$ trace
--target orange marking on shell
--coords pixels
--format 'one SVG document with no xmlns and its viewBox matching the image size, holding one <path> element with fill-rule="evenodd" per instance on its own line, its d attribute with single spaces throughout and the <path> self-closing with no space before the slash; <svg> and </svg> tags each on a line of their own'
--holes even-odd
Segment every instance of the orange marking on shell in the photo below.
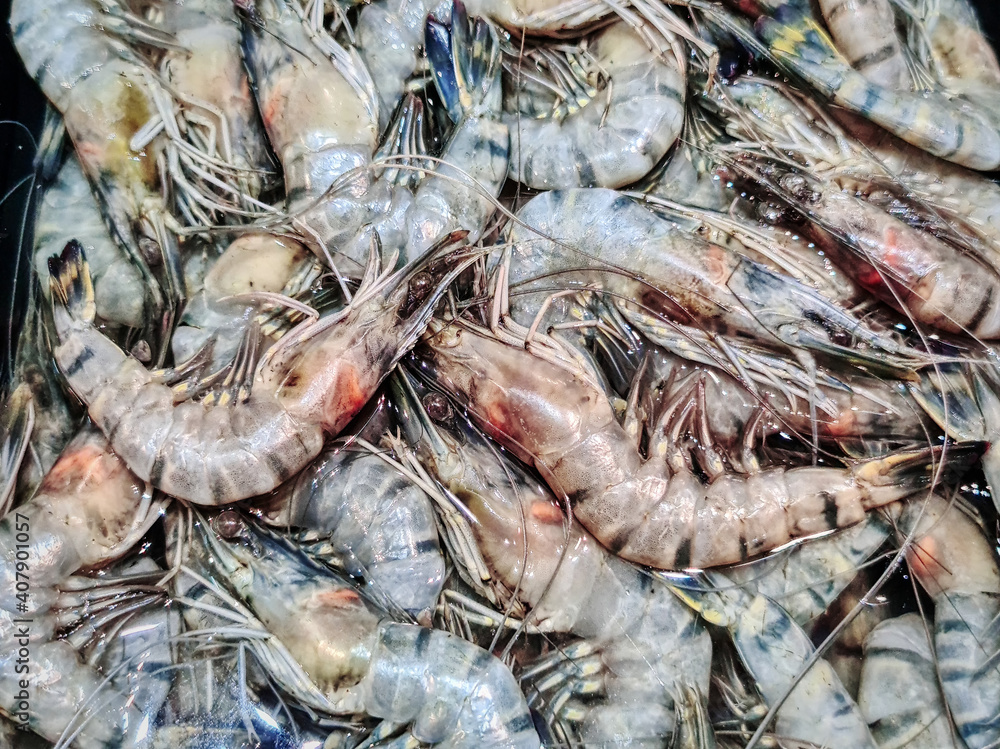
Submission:
<svg viewBox="0 0 1000 749">
<path fill-rule="evenodd" d="M 507 434 L 507 430 L 508 418 L 507 413 L 503 405 L 499 403 L 493 403 L 486 406 L 484 414 L 489 425 L 502 434 Z"/>
<path fill-rule="evenodd" d="M 347 368 L 338 381 L 337 395 L 342 409 L 341 413 L 355 413 L 363 407 L 368 400 L 369 395 L 362 386 L 357 371 L 353 368 Z"/>
<path fill-rule="evenodd" d="M 283 114 L 287 103 L 284 87 L 280 82 L 273 89 L 261 108 L 261 115 L 266 127 L 270 129 L 275 122 L 279 121 Z"/>
<path fill-rule="evenodd" d="M 531 517 L 543 523 L 557 525 L 562 525 L 566 519 L 560 508 L 549 502 L 541 501 L 536 501 L 531 504 L 530 511 Z"/>
<path fill-rule="evenodd" d="M 821 427 L 823 432 L 832 437 L 837 437 L 850 436 L 856 434 L 858 427 L 857 421 L 853 412 L 847 410 L 839 413 L 828 421 L 823 421 Z"/>
<path fill-rule="evenodd" d="M 728 281 L 729 275 L 727 262 L 727 252 L 720 246 L 713 244 L 709 246 L 708 255 L 705 260 L 705 267 L 712 282 L 716 284 L 723 285 Z"/>
<path fill-rule="evenodd" d="M 339 608 L 357 605 L 361 603 L 361 597 L 355 590 L 345 587 L 319 593 L 314 598 L 315 603 L 321 607 L 332 607 Z"/>
<path fill-rule="evenodd" d="M 927 536 L 914 542 L 910 551 L 907 555 L 907 560 L 914 575 L 921 579 L 936 579 L 944 570 L 938 561 L 939 557 L 937 543 L 933 537 Z"/>
<path fill-rule="evenodd" d="M 73 487 L 78 487 L 87 483 L 99 484 L 108 480 L 116 470 L 121 468 L 119 461 L 114 455 L 91 444 L 87 444 L 77 449 L 63 453 L 43 480 L 39 491 L 52 494 L 64 492 Z"/>
</svg>

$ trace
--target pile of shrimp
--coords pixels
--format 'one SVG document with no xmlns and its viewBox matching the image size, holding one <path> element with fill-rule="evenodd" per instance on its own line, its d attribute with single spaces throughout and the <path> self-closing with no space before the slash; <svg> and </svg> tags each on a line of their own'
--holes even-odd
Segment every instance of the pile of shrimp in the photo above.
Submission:
<svg viewBox="0 0 1000 749">
<path fill-rule="evenodd" d="M 1000 66 L 968 0 L 440 0 L 14 0 L 8 22 L 15 50 L 48 103 L 41 128 L 0 122 L 34 157 L 3 199 L 25 195 L 20 227 L 0 237 L 19 267 L 0 386 L 0 747 L 527 749 L 557 747 L 982 749 L 1000 746 L 1000 422 L 1000 188 L 987 172 L 1000 169 Z"/>
</svg>

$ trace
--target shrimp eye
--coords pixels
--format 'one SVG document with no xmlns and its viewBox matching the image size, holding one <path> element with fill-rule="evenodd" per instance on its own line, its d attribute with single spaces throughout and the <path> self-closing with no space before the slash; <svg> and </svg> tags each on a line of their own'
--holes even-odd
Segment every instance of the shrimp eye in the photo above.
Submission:
<svg viewBox="0 0 1000 749">
<path fill-rule="evenodd" d="M 242 534 L 246 527 L 243 521 L 237 512 L 233 510 L 226 510 L 211 520 L 212 528 L 219 536 L 225 539 L 230 540 L 238 537 Z"/>
<path fill-rule="evenodd" d="M 408 297 L 411 304 L 420 304 L 426 297 L 433 284 L 430 274 L 426 272 L 417 272 L 409 282 L 408 291 Z"/>
<path fill-rule="evenodd" d="M 442 423 L 448 421 L 452 418 L 452 408 L 446 397 L 439 393 L 429 393 L 422 398 L 422 404 L 428 415 L 435 423 Z"/>
</svg>

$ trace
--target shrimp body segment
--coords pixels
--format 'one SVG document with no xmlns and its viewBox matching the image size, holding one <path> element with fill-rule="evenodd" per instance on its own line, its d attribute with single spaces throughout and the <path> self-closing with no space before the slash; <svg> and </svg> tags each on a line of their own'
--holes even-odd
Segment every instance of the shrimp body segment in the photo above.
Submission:
<svg viewBox="0 0 1000 749">
<path fill-rule="evenodd" d="M 343 559 L 349 573 L 365 578 L 371 584 L 373 598 L 382 599 L 418 617 L 433 610 L 444 583 L 445 562 L 438 540 L 438 531 L 430 500 L 422 489 L 374 454 L 341 448 L 327 450 L 296 478 L 280 508 L 270 508 L 265 520 L 275 527 L 300 527 L 316 533 L 325 534 L 334 551 Z"/>
<path fill-rule="evenodd" d="M 682 463 L 670 467 L 660 455 L 644 460 L 635 443 L 618 421 L 607 397 L 583 371 L 573 372 L 474 329 L 470 324 L 439 324 L 415 353 L 430 374 L 465 406 L 481 428 L 538 469 L 556 495 L 569 497 L 579 522 L 609 550 L 630 561 L 664 569 L 713 566 L 739 562 L 800 537 L 860 522 L 868 510 L 903 497 L 926 480 L 925 472 L 929 453 L 895 455 L 884 460 L 863 463 L 850 470 L 827 468 L 771 469 L 745 477 L 723 474 L 706 486 Z"/>
<path fill-rule="evenodd" d="M 336 54 L 328 55 L 311 39 L 306 22 L 293 7 L 299 0 L 261 0 L 255 7 L 263 22 L 263 27 L 246 22 L 243 37 L 246 57 L 267 135 L 284 169 L 287 200 L 292 211 L 321 196 L 338 177 L 356 168 L 367 166 L 378 140 L 377 105 L 367 72 L 357 55 L 336 47 Z"/>
<path fill-rule="evenodd" d="M 938 683 L 935 656 L 928 643 L 925 624 L 919 614 L 909 613 L 885 621 L 876 626 L 865 640 L 858 704 L 879 746 L 903 746 L 913 749 L 932 749 L 962 745 L 949 724 Z"/>
<path fill-rule="evenodd" d="M 532 117 L 517 110 L 505 113 L 504 118 L 511 131 L 510 177 L 534 189 L 558 189 L 574 187 L 620 187 L 636 181 L 648 173 L 674 143 L 682 127 L 685 95 L 684 71 L 678 68 L 677 60 L 672 54 L 652 52 L 626 22 L 619 22 L 602 31 L 595 39 L 591 55 L 611 82 L 581 108 L 563 117 Z M 521 74 L 515 69 L 514 76 L 518 80 Z"/>
<path fill-rule="evenodd" d="M 444 276 L 407 316 L 404 311 L 411 300 L 408 281 L 427 265 L 406 268 L 391 275 L 379 275 L 377 262 L 373 262 L 363 285 L 348 308 L 314 326 L 290 334 L 296 341 L 260 364 L 247 393 L 215 402 L 185 400 L 160 377 L 124 353 L 93 326 L 93 291 L 82 250 L 73 242 L 50 265 L 60 341 L 53 354 L 73 389 L 87 405 L 92 419 L 132 471 L 166 493 L 198 503 L 221 504 L 268 492 L 297 473 L 322 450 L 324 433 L 337 434 L 369 399 L 383 377 L 418 337 L 440 295 L 459 270 L 445 268 Z M 448 240 L 426 258 L 443 260 L 456 245 Z"/>
<path fill-rule="evenodd" d="M 895 18 L 890 0 L 819 0 L 819 7 L 838 49 L 845 55 L 853 67 L 872 82 L 890 89 L 902 89 L 908 85 L 909 77 L 901 44 L 895 30 Z"/>
</svg>

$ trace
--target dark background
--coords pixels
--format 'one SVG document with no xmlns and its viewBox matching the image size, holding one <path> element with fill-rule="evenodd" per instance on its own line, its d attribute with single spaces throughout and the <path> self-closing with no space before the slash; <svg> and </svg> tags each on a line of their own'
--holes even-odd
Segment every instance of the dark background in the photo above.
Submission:
<svg viewBox="0 0 1000 749">
<path fill-rule="evenodd" d="M 0 205 L 0 317 L 3 321 L 0 331 L 0 383 L 6 382 L 6 370 L 11 354 L 10 341 L 16 341 L 24 306 L 29 291 L 30 275 L 27 271 L 27 250 L 22 235 L 24 231 L 30 232 L 30 226 L 25 226 L 25 217 L 30 215 L 31 201 L 36 192 L 29 181 L 7 197 L 7 193 L 15 184 L 31 174 L 34 146 L 31 137 L 15 123 L 21 123 L 37 136 L 40 129 L 44 106 L 44 99 L 33 82 L 28 78 L 11 44 L 8 23 L 10 0 L 0 0 L 0 17 L 3 21 L 0 36 L 0 197 L 6 197 Z M 1000 0 L 973 0 L 973 5 L 977 6 L 984 29 L 992 40 L 1000 39 Z"/>
</svg>

